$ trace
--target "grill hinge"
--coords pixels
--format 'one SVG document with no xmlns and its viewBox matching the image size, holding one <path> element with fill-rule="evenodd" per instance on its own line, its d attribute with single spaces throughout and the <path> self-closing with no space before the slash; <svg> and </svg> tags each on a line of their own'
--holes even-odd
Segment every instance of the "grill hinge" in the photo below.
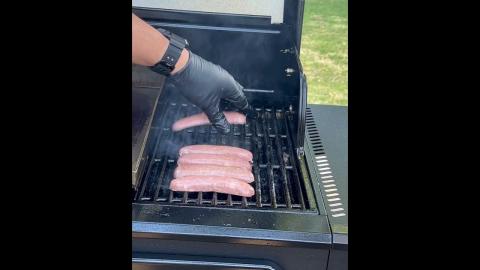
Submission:
<svg viewBox="0 0 480 270">
<path fill-rule="evenodd" d="M 300 148 L 296 148 L 297 154 L 298 159 L 301 159 L 304 155 L 304 148 L 302 147 L 298 147 Z"/>
</svg>

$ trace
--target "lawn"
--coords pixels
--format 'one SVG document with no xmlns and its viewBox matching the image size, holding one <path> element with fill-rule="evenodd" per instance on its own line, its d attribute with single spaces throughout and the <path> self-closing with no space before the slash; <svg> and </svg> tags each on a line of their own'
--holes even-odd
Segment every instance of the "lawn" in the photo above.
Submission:
<svg viewBox="0 0 480 270">
<path fill-rule="evenodd" d="M 348 11 L 347 0 L 305 0 L 304 21 L 302 34 L 301 55 L 301 59 L 308 83 L 308 103 L 321 104 L 348 105 L 347 93 L 348 89 L 348 82 L 347 78 L 348 70 L 348 46 L 347 42 L 348 28 Z"/>
</svg>

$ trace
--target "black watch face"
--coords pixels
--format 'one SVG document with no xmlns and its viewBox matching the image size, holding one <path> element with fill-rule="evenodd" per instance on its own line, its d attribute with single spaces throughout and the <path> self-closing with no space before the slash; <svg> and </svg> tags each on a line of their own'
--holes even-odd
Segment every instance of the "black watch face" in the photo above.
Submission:
<svg viewBox="0 0 480 270">
<path fill-rule="evenodd" d="M 174 67 L 173 63 L 171 62 L 167 62 L 169 61 L 162 60 L 161 63 L 163 65 L 170 69 L 173 69 Z"/>
</svg>

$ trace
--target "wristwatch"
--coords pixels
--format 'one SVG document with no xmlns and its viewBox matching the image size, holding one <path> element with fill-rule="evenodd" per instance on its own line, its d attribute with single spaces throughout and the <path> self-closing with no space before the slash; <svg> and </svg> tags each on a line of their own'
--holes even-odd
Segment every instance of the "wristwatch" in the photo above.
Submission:
<svg viewBox="0 0 480 270">
<path fill-rule="evenodd" d="M 177 62 L 184 48 L 188 47 L 188 41 L 185 39 L 164 29 L 156 29 L 160 32 L 169 40 L 169 45 L 164 55 L 160 61 L 154 65 L 150 67 L 150 69 L 165 76 L 169 76 L 174 69 Z"/>
</svg>

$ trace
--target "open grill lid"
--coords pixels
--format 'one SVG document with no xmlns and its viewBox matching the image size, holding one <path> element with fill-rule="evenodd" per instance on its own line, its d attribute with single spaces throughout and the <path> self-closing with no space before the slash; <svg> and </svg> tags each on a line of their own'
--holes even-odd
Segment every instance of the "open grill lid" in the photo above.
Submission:
<svg viewBox="0 0 480 270">
<path fill-rule="evenodd" d="M 226 69 L 244 86 L 247 97 L 252 104 L 287 108 L 295 113 L 298 117 L 294 121 L 294 129 L 292 133 L 296 146 L 297 153 L 303 154 L 307 84 L 299 58 L 304 5 L 304 0 L 166 0 L 132 0 L 132 11 L 137 15 L 155 27 L 169 30 L 187 39 L 193 52 Z"/>
<path fill-rule="evenodd" d="M 298 51 L 300 51 L 301 35 L 303 22 L 304 0 L 132 0 L 132 8 L 136 14 L 145 19 L 153 19 L 168 20 L 172 22 L 200 24 L 216 26 L 238 26 L 242 24 L 252 26 L 270 27 L 283 26 L 287 31 L 283 31 L 282 35 L 287 35 L 293 40 Z"/>
</svg>

